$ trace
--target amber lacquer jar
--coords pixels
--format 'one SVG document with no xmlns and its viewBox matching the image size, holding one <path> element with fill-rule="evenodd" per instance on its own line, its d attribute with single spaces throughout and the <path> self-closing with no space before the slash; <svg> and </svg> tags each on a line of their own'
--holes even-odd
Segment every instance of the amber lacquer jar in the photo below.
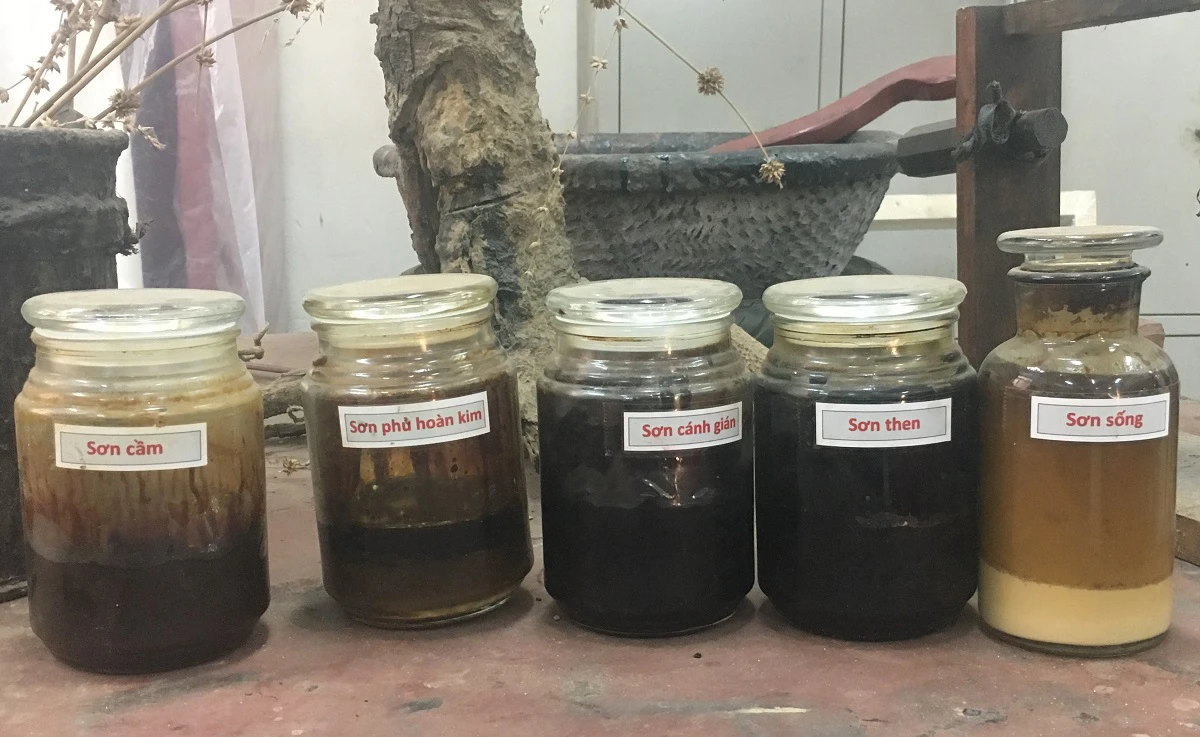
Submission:
<svg viewBox="0 0 1200 737">
<path fill-rule="evenodd" d="M 481 614 L 504 604 L 532 567 L 516 376 L 490 325 L 497 284 L 488 275 L 432 273 L 326 287 L 309 293 L 304 303 L 319 337 L 321 355 L 302 384 L 325 588 L 352 618 L 375 627 L 407 628 L 446 623 Z"/>
<path fill-rule="evenodd" d="M 998 240 L 1002 250 L 1025 255 L 1025 263 L 1009 273 L 1016 286 L 1017 336 L 997 347 L 981 365 L 983 453 L 981 492 L 982 540 L 979 607 L 984 625 L 1000 637 L 1032 649 L 1083 656 L 1122 655 L 1149 647 L 1162 640 L 1171 622 L 1179 377 L 1165 351 L 1137 333 L 1141 290 L 1150 270 L 1133 262 L 1132 251 L 1161 243 L 1161 233 L 1152 227 L 1045 228 L 1007 233 Z"/>
<path fill-rule="evenodd" d="M 541 481 L 546 589 L 573 622 L 617 636 L 675 635 L 712 625 L 732 616 L 753 584 L 753 466 L 748 376 L 731 340 L 732 313 L 742 298 L 737 286 L 724 282 L 698 279 L 626 279 L 574 285 L 553 290 L 547 300 L 558 338 L 538 387 Z"/>
<path fill-rule="evenodd" d="M 928 634 L 954 623 L 975 591 L 978 562 L 977 490 L 979 459 L 977 378 L 952 333 L 966 288 L 955 280 L 924 276 L 872 275 L 802 280 L 771 286 L 762 297 L 773 316 L 776 337 L 755 385 L 756 495 L 759 585 L 779 611 L 795 625 L 818 634 L 853 640 L 895 640 Z"/>
<path fill-rule="evenodd" d="M 191 665 L 218 657 L 244 643 L 269 602 L 266 548 L 262 394 L 236 352 L 237 324 L 245 306 L 237 295 L 201 290 L 149 289 L 60 293 L 34 297 L 25 303 L 22 314 L 33 327 L 37 361 L 14 405 L 29 578 L 31 628 L 57 658 L 82 669 L 116 673 L 147 672 Z"/>
</svg>

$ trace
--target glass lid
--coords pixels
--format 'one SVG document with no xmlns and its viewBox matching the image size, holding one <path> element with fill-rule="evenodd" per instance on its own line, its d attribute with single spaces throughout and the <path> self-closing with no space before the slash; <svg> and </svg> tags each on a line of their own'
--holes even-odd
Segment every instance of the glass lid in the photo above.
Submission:
<svg viewBox="0 0 1200 737">
<path fill-rule="evenodd" d="M 32 297 L 22 306 L 22 315 L 38 335 L 51 338 L 81 340 L 115 340 L 145 338 L 183 338 L 217 334 L 237 330 L 237 324 L 245 310 L 245 302 L 236 294 L 213 290 L 152 288 L 148 289 L 115 289 L 53 293 Z"/>
<path fill-rule="evenodd" d="M 1002 233 L 997 242 L 1001 251 L 1025 255 L 1024 268 L 1035 270 L 1098 270 L 1127 267 L 1132 264 L 1132 251 L 1158 246 L 1164 238 L 1160 229 L 1144 226 L 1071 226 L 1019 230 Z"/>
<path fill-rule="evenodd" d="M 490 314 L 490 305 L 497 292 L 497 284 L 491 276 L 468 273 L 441 273 L 437 274 L 410 275 L 356 282 L 314 289 L 305 296 L 303 307 L 316 324 L 355 324 L 388 322 L 417 324 L 429 321 Z"/>
<path fill-rule="evenodd" d="M 741 302 L 741 290 L 733 284 L 716 280 L 685 278 L 634 278 L 589 282 L 557 288 L 547 296 L 547 305 L 560 329 L 609 328 L 624 331 L 708 323 L 725 320 Z"/>
<path fill-rule="evenodd" d="M 786 282 L 769 287 L 763 294 L 764 305 L 773 315 L 777 325 L 786 324 L 810 332 L 874 333 L 923 329 L 928 326 L 917 323 L 943 324 L 957 319 L 958 308 L 966 294 L 965 285 L 953 279 L 925 276 L 879 275 L 862 275 L 818 278 Z"/>
</svg>

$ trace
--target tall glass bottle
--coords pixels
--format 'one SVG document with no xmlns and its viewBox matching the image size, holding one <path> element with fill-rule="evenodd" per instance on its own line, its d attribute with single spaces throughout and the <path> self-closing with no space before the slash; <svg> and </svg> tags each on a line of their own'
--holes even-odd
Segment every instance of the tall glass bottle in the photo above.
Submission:
<svg viewBox="0 0 1200 737">
<path fill-rule="evenodd" d="M 1010 273 L 1016 288 L 1018 333 L 991 353 L 981 366 L 983 459 L 981 493 L 982 552 L 979 603 L 984 626 L 1004 638 L 1040 651 L 1102 656 L 1133 652 L 1159 643 L 1169 626 L 1171 615 L 1179 378 L 1165 351 L 1137 334 L 1141 288 L 1150 271 L 1132 261 L 1132 251 L 1160 244 L 1162 233 L 1150 227 L 1054 228 L 1009 232 L 999 238 L 1000 249 L 1025 255 L 1025 263 Z"/>
</svg>

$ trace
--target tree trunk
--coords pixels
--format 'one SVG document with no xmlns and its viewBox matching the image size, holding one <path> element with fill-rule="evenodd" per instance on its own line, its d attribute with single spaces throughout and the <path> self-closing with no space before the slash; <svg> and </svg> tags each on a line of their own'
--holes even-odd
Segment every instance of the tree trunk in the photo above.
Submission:
<svg viewBox="0 0 1200 737">
<path fill-rule="evenodd" d="M 379 0 L 376 52 L 385 78 L 385 97 L 390 113 L 390 136 L 395 145 L 392 162 L 376 160 L 376 169 L 392 169 L 410 218 L 413 245 L 426 271 L 489 273 L 500 285 L 496 304 L 499 337 L 518 365 L 526 440 L 532 441 L 536 420 L 534 386 L 539 361 L 549 352 L 552 332 L 543 302 L 549 289 L 578 280 L 564 226 L 562 190 L 551 132 L 539 109 L 533 44 L 524 32 L 521 0 Z"/>
</svg>

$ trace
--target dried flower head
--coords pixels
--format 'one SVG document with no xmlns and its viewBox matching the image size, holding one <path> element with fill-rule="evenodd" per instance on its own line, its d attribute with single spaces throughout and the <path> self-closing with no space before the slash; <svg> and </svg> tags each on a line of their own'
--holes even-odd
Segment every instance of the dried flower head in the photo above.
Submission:
<svg viewBox="0 0 1200 737">
<path fill-rule="evenodd" d="M 767 183 L 776 183 L 780 188 L 784 187 L 782 183 L 785 171 L 785 167 L 783 163 L 778 160 L 773 158 L 769 158 L 760 166 L 758 174 L 760 181 Z"/>
<path fill-rule="evenodd" d="M 113 93 L 109 100 L 113 110 L 113 115 L 119 119 L 127 119 L 134 115 L 140 106 L 140 97 L 138 93 L 128 89 L 120 89 Z"/>
<path fill-rule="evenodd" d="M 710 67 L 698 74 L 697 83 L 697 87 L 700 94 L 705 95 L 716 95 L 722 93 L 724 88 L 724 77 L 717 67 Z"/>
<path fill-rule="evenodd" d="M 166 149 L 166 145 L 159 140 L 154 129 L 148 126 L 135 126 L 135 132 L 140 135 L 155 149 L 161 151 Z"/>
<path fill-rule="evenodd" d="M 304 469 L 309 467 L 311 461 L 302 461 L 296 458 L 290 457 L 286 457 L 282 460 L 281 469 L 285 475 L 290 475 Z"/>
<path fill-rule="evenodd" d="M 8 89 L 0 87 L 0 104 L 9 102 L 10 96 Z"/>
<path fill-rule="evenodd" d="M 594 8 L 600 10 L 605 10 L 613 8 L 616 4 L 616 0 L 591 0 L 591 3 Z"/>
<path fill-rule="evenodd" d="M 119 34 L 123 34 L 131 30 L 141 24 L 144 19 L 142 15 L 135 14 L 120 15 L 114 23 L 114 29 Z"/>
<path fill-rule="evenodd" d="M 596 56 L 592 56 L 589 65 L 593 69 L 599 70 L 608 68 L 608 60 Z"/>
<path fill-rule="evenodd" d="M 590 93 L 590 91 L 579 95 L 579 97 L 581 104 L 586 105 L 590 104 L 596 100 L 595 96 Z"/>
<path fill-rule="evenodd" d="M 215 55 L 211 47 L 202 50 L 197 54 L 196 59 L 201 67 L 210 67 L 215 65 Z"/>
<path fill-rule="evenodd" d="M 311 0 L 288 0 L 287 5 L 288 12 L 297 17 L 304 13 L 309 12 L 312 8 Z"/>
<path fill-rule="evenodd" d="M 618 17 L 613 23 L 615 31 L 619 33 L 624 30 L 629 29 L 628 21 L 623 17 Z"/>
</svg>

